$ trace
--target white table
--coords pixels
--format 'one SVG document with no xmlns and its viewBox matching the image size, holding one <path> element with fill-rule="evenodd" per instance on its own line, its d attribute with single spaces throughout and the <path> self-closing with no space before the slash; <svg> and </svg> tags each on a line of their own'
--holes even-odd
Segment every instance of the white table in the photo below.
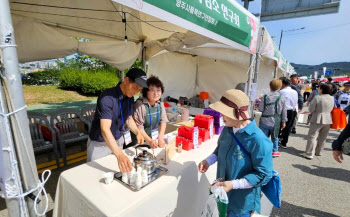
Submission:
<svg viewBox="0 0 350 217">
<path fill-rule="evenodd" d="M 117 172 L 118 168 L 117 159 L 112 155 L 97 160 L 92 162 L 75 167 L 62 173 L 59 179 L 56 194 L 53 216 L 58 217 L 72 216 L 76 217 L 103 216 L 121 216 L 134 217 L 138 216 L 147 217 L 167 216 L 178 217 L 194 217 L 199 216 L 202 211 L 208 197 L 208 186 L 215 180 L 216 174 L 216 164 L 210 167 L 206 174 L 202 174 L 198 172 L 197 167 L 198 163 L 212 153 L 216 147 L 218 137 L 217 135 L 212 139 L 207 141 L 202 144 L 199 149 L 177 153 L 169 164 L 164 166 L 169 169 L 168 173 L 139 191 L 135 193 L 115 180 L 109 185 L 104 184 L 103 175 L 106 172 Z M 131 159 L 134 155 L 135 151 L 132 147 L 130 150 L 124 150 Z M 156 149 L 155 153 L 158 159 L 162 157 L 164 150 Z"/>
</svg>

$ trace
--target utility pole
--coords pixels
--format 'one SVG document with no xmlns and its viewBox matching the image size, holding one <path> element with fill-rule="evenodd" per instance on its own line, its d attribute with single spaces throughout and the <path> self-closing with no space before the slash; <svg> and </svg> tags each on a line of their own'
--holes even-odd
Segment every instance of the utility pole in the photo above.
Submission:
<svg viewBox="0 0 350 217">
<path fill-rule="evenodd" d="M 244 7 L 247 11 L 249 7 L 249 2 L 251 1 L 255 1 L 253 0 L 242 0 L 244 3 Z"/>
<path fill-rule="evenodd" d="M 306 28 L 304 27 L 301 28 L 289 30 L 284 31 L 283 29 L 282 28 L 280 38 L 279 45 L 279 49 L 281 52 L 281 46 L 283 35 L 284 32 L 289 32 L 293 31 L 302 30 Z"/>
</svg>

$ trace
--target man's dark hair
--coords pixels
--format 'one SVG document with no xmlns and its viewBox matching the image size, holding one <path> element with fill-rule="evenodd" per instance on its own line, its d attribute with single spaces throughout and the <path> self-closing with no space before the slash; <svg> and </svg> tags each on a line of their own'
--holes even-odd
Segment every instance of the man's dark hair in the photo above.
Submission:
<svg viewBox="0 0 350 217">
<path fill-rule="evenodd" d="M 283 85 L 288 86 L 292 85 L 291 84 L 291 82 L 288 78 L 284 77 L 281 77 L 280 80 L 281 80 Z"/>
<path fill-rule="evenodd" d="M 147 79 L 147 86 L 150 87 L 152 85 L 157 86 L 155 87 L 161 88 L 162 95 L 164 92 L 164 88 L 163 84 L 158 77 L 152 75 L 152 76 Z M 143 88 L 142 90 L 142 94 L 143 98 L 147 98 L 147 93 L 149 90 L 149 88 Z"/>
<path fill-rule="evenodd" d="M 330 77 L 327 78 L 328 82 L 332 82 L 333 79 Z"/>
<path fill-rule="evenodd" d="M 322 94 L 327 94 L 332 95 L 332 86 L 330 84 L 322 83 L 319 85 L 319 87 L 322 91 Z"/>
<path fill-rule="evenodd" d="M 299 77 L 298 74 L 293 74 L 289 77 L 291 78 L 295 77 Z"/>
</svg>

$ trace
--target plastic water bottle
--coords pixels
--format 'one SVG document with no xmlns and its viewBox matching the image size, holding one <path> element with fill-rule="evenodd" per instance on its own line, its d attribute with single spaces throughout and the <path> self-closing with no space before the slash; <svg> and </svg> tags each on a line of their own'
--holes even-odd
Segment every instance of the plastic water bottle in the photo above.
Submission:
<svg viewBox="0 0 350 217">
<path fill-rule="evenodd" d="M 178 108 L 174 107 L 172 109 L 173 118 L 173 122 L 175 122 L 177 119 L 177 109 Z"/>
</svg>

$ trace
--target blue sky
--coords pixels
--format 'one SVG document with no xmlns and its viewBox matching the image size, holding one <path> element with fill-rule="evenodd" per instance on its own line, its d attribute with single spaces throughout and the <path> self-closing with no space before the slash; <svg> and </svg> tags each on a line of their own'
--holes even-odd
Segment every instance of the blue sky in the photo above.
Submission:
<svg viewBox="0 0 350 217">
<path fill-rule="evenodd" d="M 284 33 L 282 39 L 281 52 L 286 59 L 291 62 L 301 64 L 313 65 L 330 62 L 350 61 L 350 0 L 341 0 L 339 13 L 307 17 L 282 20 L 276 21 L 262 22 L 261 25 L 265 26 L 270 35 L 275 36 L 274 40 L 278 47 L 281 30 L 289 30 L 304 27 L 306 29 Z M 255 0 L 254 2 L 250 2 L 249 11 L 253 13 L 258 13 L 260 9 L 261 0 Z M 243 5 L 242 0 L 235 0 L 238 2 Z M 329 27 L 340 26 L 333 28 Z"/>
</svg>

